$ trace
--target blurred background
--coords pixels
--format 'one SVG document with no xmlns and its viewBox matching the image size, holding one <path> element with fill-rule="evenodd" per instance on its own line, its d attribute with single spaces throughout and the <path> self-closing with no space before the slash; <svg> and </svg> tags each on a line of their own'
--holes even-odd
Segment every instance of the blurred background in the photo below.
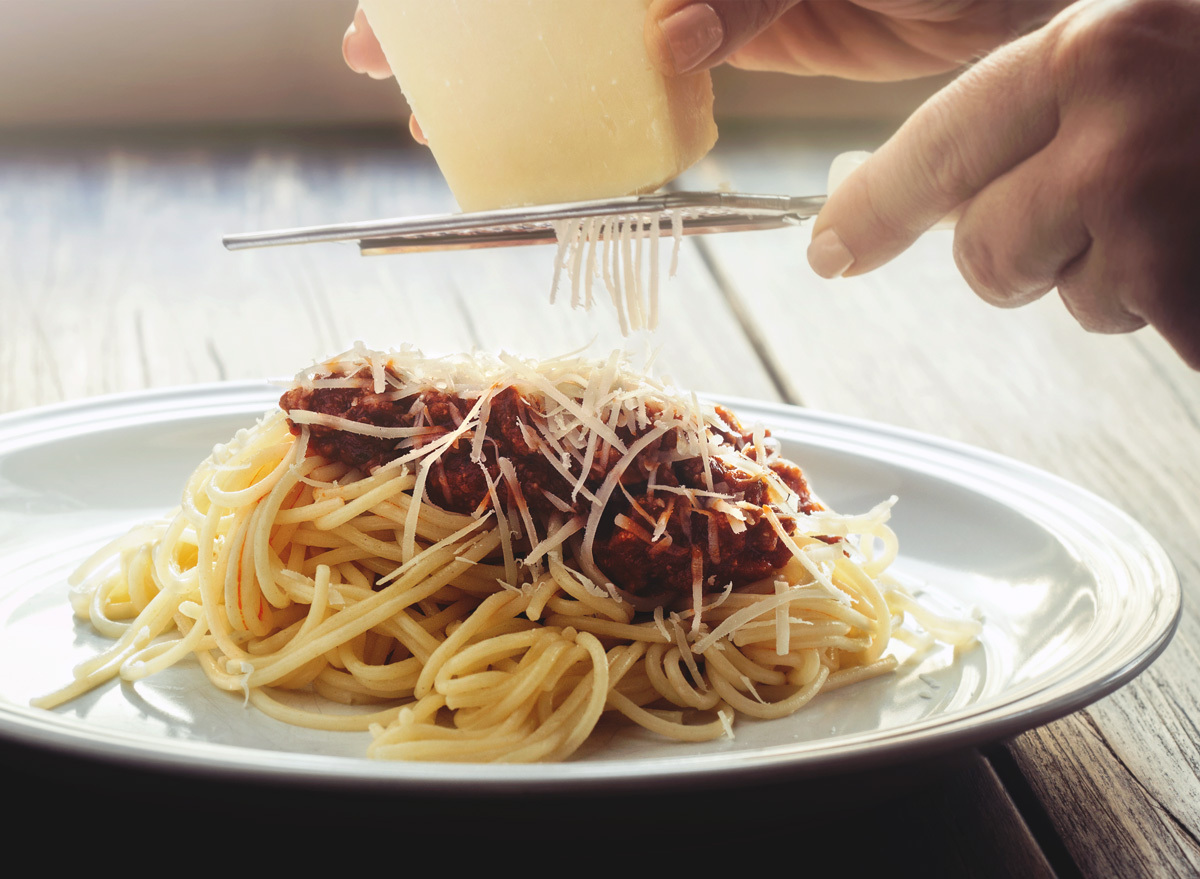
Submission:
<svg viewBox="0 0 1200 879">
<path fill-rule="evenodd" d="M 375 82 L 352 73 L 342 64 L 340 40 L 353 15 L 356 0 L 44 0 L 0 0 L 4 24 L 0 32 L 0 125 L 10 127 L 187 125 L 204 124 L 378 124 L 406 118 L 402 100 L 393 82 Z M 901 120 L 948 77 L 885 85 L 852 83 L 823 78 L 802 79 L 721 69 L 716 79 L 717 113 L 721 120 L 781 118 Z"/>
</svg>

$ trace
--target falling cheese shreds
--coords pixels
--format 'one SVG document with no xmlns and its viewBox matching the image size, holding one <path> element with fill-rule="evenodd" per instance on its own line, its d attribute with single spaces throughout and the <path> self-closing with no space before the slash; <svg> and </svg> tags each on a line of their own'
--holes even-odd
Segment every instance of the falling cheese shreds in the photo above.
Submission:
<svg viewBox="0 0 1200 879">
<path fill-rule="evenodd" d="M 590 309 L 594 306 L 593 285 L 598 279 L 602 283 L 616 312 L 622 335 L 644 329 L 653 330 L 658 326 L 660 313 L 659 239 L 663 234 L 664 214 L 651 213 L 558 220 L 551 222 L 557 242 L 549 302 L 556 303 L 564 272 L 571 283 L 571 307 Z M 677 274 L 679 252 L 683 236 L 683 221 L 679 211 L 671 211 L 670 216 L 673 244 L 668 277 L 673 278 Z"/>
</svg>

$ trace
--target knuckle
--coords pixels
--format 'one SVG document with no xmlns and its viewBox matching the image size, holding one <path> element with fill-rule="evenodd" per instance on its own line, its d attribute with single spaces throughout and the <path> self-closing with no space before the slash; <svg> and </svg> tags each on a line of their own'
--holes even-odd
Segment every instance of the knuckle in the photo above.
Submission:
<svg viewBox="0 0 1200 879">
<path fill-rule="evenodd" d="M 1015 308 L 1034 300 L 1048 291 L 1053 282 L 1038 275 L 1034 269 L 1015 254 L 997 246 L 995 236 L 989 233 L 989 226 L 979 226 L 977 216 L 969 210 L 955 233 L 953 256 L 960 272 L 974 292 L 989 303 L 1002 308 Z"/>
<path fill-rule="evenodd" d="M 1084 222 L 1099 236 L 1114 238 L 1146 227 L 1159 225 L 1169 215 L 1179 216 L 1185 202 L 1180 200 L 1184 191 L 1200 182 L 1194 170 L 1185 167 L 1195 159 L 1169 145 L 1158 145 L 1163 132 L 1133 124 L 1126 114 L 1101 114 L 1078 120 L 1070 136 L 1069 163 L 1062 171 L 1067 191 L 1072 193 Z"/>
<path fill-rule="evenodd" d="M 1014 304 L 1007 292 L 1008 286 L 998 269 L 994 252 L 982 237 L 964 233 L 961 229 L 955 232 L 953 252 L 954 259 L 960 272 L 974 292 L 987 302 L 1002 307 L 1008 307 Z"/>
<path fill-rule="evenodd" d="M 1120 305 L 1114 297 L 1105 295 L 1104 291 L 1092 290 L 1078 281 L 1059 281 L 1058 288 L 1060 297 L 1068 311 L 1084 330 L 1096 334 L 1117 334 L 1131 332 L 1146 325 L 1146 321 Z"/>
<path fill-rule="evenodd" d="M 1194 0 L 1134 0 L 1130 2 L 1108 5 L 1103 16 L 1099 19 L 1106 26 L 1101 30 L 1109 40 L 1109 47 L 1116 49 L 1128 46 L 1136 46 L 1146 39 L 1157 39 L 1160 35 L 1178 33 L 1196 20 Z"/>
<path fill-rule="evenodd" d="M 1050 70 L 1058 83 L 1085 85 L 1089 89 L 1123 89 L 1154 75 L 1154 71 L 1164 60 L 1164 51 L 1169 54 L 1181 35 L 1191 34 L 1193 39 L 1200 34 L 1200 11 L 1193 0 L 1131 0 L 1131 2 L 1103 4 L 1081 4 L 1060 17 L 1058 26 L 1054 28 L 1050 59 Z"/>
</svg>

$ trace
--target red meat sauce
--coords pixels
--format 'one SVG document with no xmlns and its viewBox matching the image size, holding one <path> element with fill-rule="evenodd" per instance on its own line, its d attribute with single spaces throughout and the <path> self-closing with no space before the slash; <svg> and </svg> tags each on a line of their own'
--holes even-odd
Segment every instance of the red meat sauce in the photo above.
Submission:
<svg viewBox="0 0 1200 879">
<path fill-rule="evenodd" d="M 730 582 L 736 588 L 766 577 L 786 564 L 792 555 L 765 516 L 748 510 L 745 530 L 736 534 L 723 513 L 694 508 L 688 497 L 665 490 L 648 491 L 648 479 L 653 468 L 657 486 L 707 489 L 702 458 L 657 464 L 657 452 L 676 448 L 675 431 L 668 431 L 656 445 L 643 450 L 622 475 L 623 488 L 610 497 L 592 550 L 597 567 L 618 587 L 635 596 L 691 595 L 695 563 L 702 559 L 704 592 L 722 592 Z M 466 433 L 434 461 L 426 482 L 427 500 L 444 509 L 465 514 L 491 506 L 484 468 L 512 512 L 517 506 L 499 472 L 498 458 L 511 460 L 524 497 L 537 522 L 560 510 L 546 494 L 573 505 L 574 512 L 587 515 L 587 499 L 570 500 L 573 486 L 537 449 L 530 446 L 520 424 L 531 425 L 542 413 L 514 387 L 498 391 L 491 399 L 482 462 L 471 461 L 472 433 Z M 366 373 L 360 372 L 366 388 L 292 388 L 279 399 L 283 411 L 307 410 L 383 427 L 435 426 L 447 433 L 455 429 L 478 400 L 429 390 L 398 399 L 374 393 Z M 371 437 L 319 425 L 310 425 L 308 452 L 367 471 L 411 451 L 411 445 L 398 450 L 396 440 Z M 712 457 L 708 463 L 715 491 L 760 507 L 767 502 L 767 481 Z M 798 466 L 777 456 L 767 464 L 796 495 L 798 508 L 806 513 L 819 509 Z M 754 459 L 753 437 L 727 409 L 715 407 L 726 428 L 717 432 L 734 448 Z M 620 455 L 598 453 L 585 484 L 595 492 Z M 649 539 L 659 518 L 670 507 L 667 526 L 657 541 Z M 615 525 L 619 513 L 640 525 L 640 534 Z M 794 532 L 794 520 L 777 510 L 785 531 Z M 637 438 L 630 428 L 620 428 L 617 432 L 627 444 Z M 292 433 L 299 435 L 300 426 L 289 420 Z"/>
</svg>

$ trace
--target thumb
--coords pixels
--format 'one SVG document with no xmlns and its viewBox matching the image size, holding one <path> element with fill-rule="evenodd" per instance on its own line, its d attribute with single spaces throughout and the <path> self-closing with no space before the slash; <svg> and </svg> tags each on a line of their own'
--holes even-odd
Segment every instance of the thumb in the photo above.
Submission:
<svg viewBox="0 0 1200 879">
<path fill-rule="evenodd" d="M 676 75 L 710 68 L 717 65 L 772 24 L 799 0 L 710 0 L 704 3 L 693 0 L 653 0 L 647 13 L 646 26 L 647 49 L 653 62 L 664 73 Z"/>
<path fill-rule="evenodd" d="M 1037 32 L 993 53 L 924 103 L 878 151 L 850 173 L 829 199 L 814 223 L 809 255 L 810 266 L 822 277 L 862 274 L 884 264 L 909 246 L 923 232 L 979 194 L 984 188 L 1044 148 L 1054 138 L 1058 125 L 1057 93 L 1046 65 L 1045 36 Z"/>
</svg>

